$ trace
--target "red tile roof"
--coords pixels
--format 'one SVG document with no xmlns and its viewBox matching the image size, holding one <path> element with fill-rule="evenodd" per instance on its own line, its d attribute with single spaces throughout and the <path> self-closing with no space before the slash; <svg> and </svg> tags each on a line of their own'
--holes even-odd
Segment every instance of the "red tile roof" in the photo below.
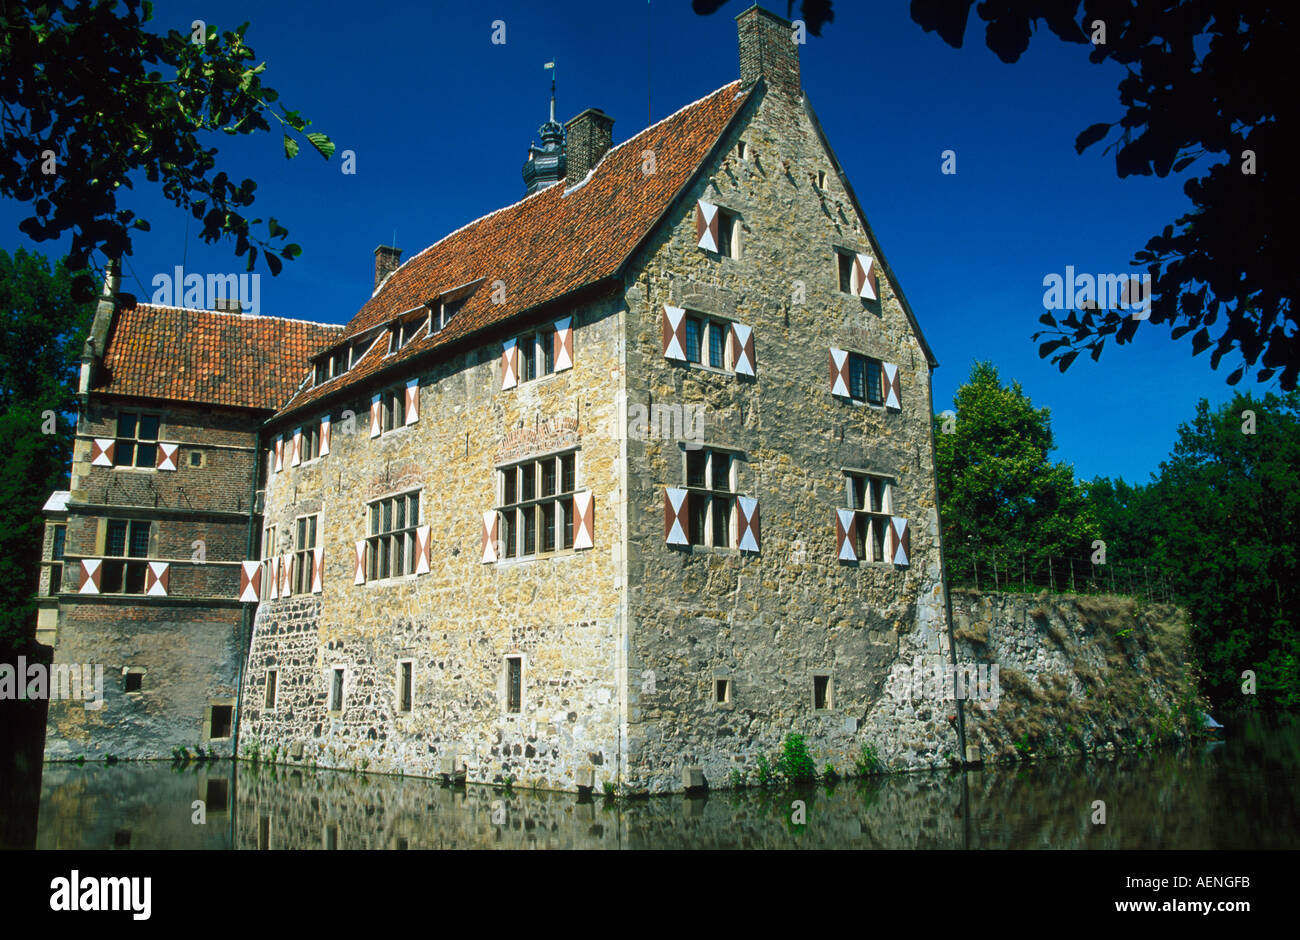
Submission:
<svg viewBox="0 0 1300 940">
<path fill-rule="evenodd" d="M 273 410 L 282 407 L 306 377 L 310 357 L 342 336 L 342 327 L 274 317 L 170 307 L 136 302 L 122 294 L 109 331 L 101 371 L 91 391 L 111 394 Z"/>
<path fill-rule="evenodd" d="M 439 333 L 414 340 L 395 355 L 385 357 L 386 346 L 381 343 L 340 379 L 298 392 L 284 407 L 284 412 L 303 407 L 339 389 L 359 384 L 374 373 L 615 274 L 688 182 L 750 94 L 735 81 L 643 131 L 608 152 L 585 181 L 580 181 L 566 192 L 567 180 L 468 224 L 401 264 L 347 326 L 349 338 L 381 325 L 457 287 L 483 279 L 448 326 Z M 654 152 L 654 173 L 643 172 L 644 151 Z M 494 303 L 494 283 L 504 283 L 504 302 Z"/>
</svg>

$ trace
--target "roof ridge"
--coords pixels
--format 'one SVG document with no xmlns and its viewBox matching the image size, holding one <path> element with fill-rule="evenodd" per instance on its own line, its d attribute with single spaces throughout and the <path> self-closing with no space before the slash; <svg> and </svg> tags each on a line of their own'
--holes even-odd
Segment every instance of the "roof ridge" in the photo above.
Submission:
<svg viewBox="0 0 1300 940">
<path fill-rule="evenodd" d="M 251 314 L 240 312 L 211 310 L 203 308 L 178 307 L 170 305 L 157 304 L 137 300 L 130 309 L 139 309 L 144 308 L 148 310 L 169 311 L 204 314 L 216 316 L 238 317 L 245 320 L 276 320 L 285 322 L 315 326 L 338 330 L 346 329 L 346 324 L 333 324 L 307 320 L 300 318 L 258 314 Z"/>
</svg>

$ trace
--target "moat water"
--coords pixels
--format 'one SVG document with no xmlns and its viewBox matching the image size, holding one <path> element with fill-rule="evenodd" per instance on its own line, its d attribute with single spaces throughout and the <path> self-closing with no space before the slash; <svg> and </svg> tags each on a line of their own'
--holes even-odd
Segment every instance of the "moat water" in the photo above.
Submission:
<svg viewBox="0 0 1300 940">
<path fill-rule="evenodd" d="M 225 762 L 178 767 L 165 763 L 45 764 L 35 838 L 38 849 L 474 849 L 478 848 L 733 849 L 762 848 L 893 849 L 1292 849 L 1300 847 L 1300 723 L 1235 728 L 1226 741 L 1102 757 L 1049 759 L 980 769 L 884 775 L 833 785 L 710 792 L 706 799 L 669 796 L 628 801 L 517 789 L 510 793 L 476 785 L 451 790 L 432 780 Z M 1097 800 L 1105 803 L 1105 824 L 1094 823 Z M 206 821 L 197 822 L 196 801 L 203 801 Z"/>
</svg>

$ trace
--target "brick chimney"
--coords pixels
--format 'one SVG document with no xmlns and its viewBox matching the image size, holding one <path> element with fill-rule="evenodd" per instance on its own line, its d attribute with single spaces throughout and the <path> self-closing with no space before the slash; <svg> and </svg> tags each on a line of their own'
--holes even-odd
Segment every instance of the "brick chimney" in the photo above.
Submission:
<svg viewBox="0 0 1300 940">
<path fill-rule="evenodd" d="M 385 278 L 400 266 L 402 252 L 399 248 L 380 245 L 374 251 L 374 290 L 378 290 Z"/>
<path fill-rule="evenodd" d="M 566 135 L 567 180 L 570 185 L 581 182 L 612 146 L 612 128 L 614 119 L 597 108 L 589 108 L 565 123 Z"/>
<path fill-rule="evenodd" d="M 770 90 L 798 98 L 801 90 L 798 51 L 791 22 L 755 5 L 736 16 L 739 38 L 740 74 L 743 87 L 750 87 L 762 76 Z"/>
</svg>

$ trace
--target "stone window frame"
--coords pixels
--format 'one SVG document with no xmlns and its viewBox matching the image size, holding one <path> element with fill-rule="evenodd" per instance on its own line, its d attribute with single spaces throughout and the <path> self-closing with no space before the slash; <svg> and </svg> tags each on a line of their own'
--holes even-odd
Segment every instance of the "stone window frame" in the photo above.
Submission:
<svg viewBox="0 0 1300 940">
<path fill-rule="evenodd" d="M 809 704 L 813 713 L 826 713 L 835 711 L 835 675 L 832 669 L 818 669 L 809 672 L 810 685 L 809 690 Z M 820 677 L 826 680 L 823 699 L 823 706 L 819 708 L 817 704 L 817 681 Z"/>
<path fill-rule="evenodd" d="M 733 676 L 725 670 L 714 670 L 710 686 L 709 699 L 712 705 L 716 708 L 728 710 L 734 706 L 735 685 Z M 719 685 L 725 683 L 724 697 L 718 698 Z"/>
<path fill-rule="evenodd" d="M 341 717 L 343 712 L 346 708 L 346 695 L 349 683 L 349 667 L 344 663 L 330 663 L 327 669 L 327 687 L 326 714 L 330 717 Z M 342 680 L 338 683 L 339 691 L 338 701 L 335 701 L 335 678 L 338 673 L 342 673 Z"/>
<path fill-rule="evenodd" d="M 192 449 L 187 449 L 187 457 L 186 466 L 193 469 L 203 469 L 206 463 L 206 457 L 202 450 Z"/>
<path fill-rule="evenodd" d="M 892 560 L 888 558 L 885 547 L 887 534 L 895 508 L 897 481 L 895 476 L 874 470 L 854 467 L 843 467 L 845 508 L 854 511 L 857 531 L 862 545 L 854 544 L 859 563 L 874 564 L 892 567 Z M 865 508 L 868 502 L 875 504 L 870 484 L 877 482 L 883 484 L 879 510 Z M 867 483 L 859 506 L 857 482 L 861 480 Z"/>
<path fill-rule="evenodd" d="M 207 706 L 204 712 L 202 735 L 201 739 L 205 743 L 229 741 L 233 741 L 236 720 L 235 703 L 234 697 L 210 697 L 207 701 Z M 213 709 L 219 707 L 227 707 L 231 708 L 230 725 L 230 734 L 216 738 L 211 737 L 212 727 Z"/>
<path fill-rule="evenodd" d="M 101 572 L 101 594 L 116 596 L 144 596 L 148 561 L 155 557 L 158 534 L 157 524 L 154 520 L 116 517 L 99 517 L 96 542 L 97 555 L 102 559 Z M 115 523 L 126 523 L 124 548 L 126 555 L 107 554 L 109 526 Z M 144 555 L 131 554 L 131 536 L 133 525 L 142 524 L 147 527 L 146 548 Z M 108 565 L 122 563 L 122 591 L 109 591 Z M 136 591 L 126 591 L 128 574 L 132 572 L 138 572 L 140 589 Z"/>
<path fill-rule="evenodd" d="M 279 667 L 271 667 L 266 670 L 263 686 L 263 710 L 267 712 L 278 712 L 279 688 Z"/>
<path fill-rule="evenodd" d="M 689 359 L 689 345 L 684 342 L 683 352 L 687 358 L 682 360 L 687 367 L 720 375 L 735 376 L 735 359 L 729 336 L 731 326 L 738 321 L 731 317 L 707 312 L 697 307 L 684 307 L 683 334 L 689 330 L 688 324 L 693 320 L 700 323 L 700 361 Z M 711 357 L 710 342 L 715 331 L 721 331 L 722 355 L 723 366 L 713 366 L 710 361 Z"/>
<path fill-rule="evenodd" d="M 301 443 L 300 466 L 305 465 L 321 459 L 321 439 L 320 420 L 302 425 L 300 432 L 302 439 Z M 288 440 L 292 442 L 292 436 Z"/>
<path fill-rule="evenodd" d="M 321 543 L 322 535 L 321 518 L 323 514 L 320 510 L 313 513 L 306 513 L 294 517 L 291 535 L 293 542 L 293 593 L 302 595 L 311 594 L 314 570 L 314 550 Z M 304 530 L 311 535 L 309 539 L 303 539 Z"/>
<path fill-rule="evenodd" d="M 405 657 L 396 660 L 395 695 L 395 713 L 406 715 L 413 714 L 414 709 L 416 686 L 416 660 L 412 657 Z M 403 666 L 410 666 L 410 682 L 409 697 L 406 708 L 402 708 L 403 684 Z"/>
<path fill-rule="evenodd" d="M 57 596 L 62 590 L 62 584 L 65 568 L 67 521 L 50 523 L 50 534 L 49 577 L 47 585 L 46 596 Z"/>
<path fill-rule="evenodd" d="M 122 668 L 123 684 L 123 694 L 132 698 L 129 700 L 135 700 L 135 697 L 143 696 L 144 692 L 143 682 L 148 671 L 146 667 L 130 666 Z M 140 675 L 140 689 L 127 690 L 128 681 L 127 676 Z"/>
<path fill-rule="evenodd" d="M 386 388 L 379 392 L 380 398 L 380 437 L 400 431 L 409 426 L 406 422 L 406 386 L 402 385 Z"/>
<path fill-rule="evenodd" d="M 687 544 L 692 549 L 706 549 L 712 551 L 739 552 L 737 531 L 738 519 L 734 509 L 736 497 L 742 494 L 740 472 L 740 464 L 746 461 L 744 450 L 713 444 L 689 445 L 680 442 L 682 488 L 687 490 Z M 727 505 L 727 545 L 715 544 L 715 522 L 713 513 L 717 498 L 725 498 Z M 723 454 L 729 457 L 727 489 L 722 491 L 713 486 L 713 454 Z M 692 541 L 693 504 L 699 498 L 707 498 L 703 528 L 703 541 Z M 690 463 L 694 456 L 702 452 L 706 454 L 705 478 L 703 488 L 690 483 Z"/>
<path fill-rule="evenodd" d="M 423 496 L 424 486 L 407 487 L 369 499 L 364 503 L 365 549 L 365 563 L 366 583 L 387 583 L 414 579 L 417 562 L 416 533 L 426 515 Z M 417 516 L 414 523 L 407 517 L 402 527 L 372 532 L 371 527 L 382 523 L 382 510 L 377 524 L 372 513 L 372 508 L 393 500 L 395 509 L 397 500 L 404 500 L 412 495 L 416 497 Z M 379 553 L 377 549 L 381 539 L 390 539 L 402 537 L 403 567 L 411 569 L 398 574 L 393 574 L 391 551 L 389 561 L 389 573 L 381 578 L 379 574 Z"/>
<path fill-rule="evenodd" d="M 498 562 L 525 562 L 538 559 L 574 555 L 577 551 L 573 546 L 577 533 L 577 519 L 573 503 L 575 494 L 584 490 L 577 481 L 582 478 L 581 447 L 573 444 L 548 452 L 500 464 L 494 467 L 500 547 Z M 553 507 L 552 524 L 555 536 L 551 550 L 542 550 L 542 524 L 536 524 L 533 552 L 523 553 L 524 535 L 523 526 L 518 523 L 521 511 L 541 509 L 547 503 Z M 538 466 L 549 461 L 556 462 L 555 490 L 549 497 L 541 494 L 541 471 L 537 471 L 533 499 L 523 499 L 518 480 L 518 469 L 526 465 Z M 573 457 L 572 489 L 564 489 L 563 460 L 569 456 Z M 512 471 L 516 474 L 515 502 L 507 503 L 506 475 Z M 507 542 L 507 532 L 514 532 L 513 545 Z M 513 516 L 514 522 L 508 523 L 507 516 Z"/>
<path fill-rule="evenodd" d="M 137 410 L 119 409 L 114 416 L 113 433 L 114 443 L 113 470 L 142 471 L 156 472 L 157 452 L 158 443 L 164 440 L 164 414 L 147 409 Z M 140 421 L 145 417 L 158 419 L 158 426 L 153 438 L 138 438 Z M 121 421 L 123 415 L 131 415 L 135 417 L 133 437 L 125 437 L 119 434 Z M 153 456 L 146 465 L 138 463 L 140 445 L 153 446 Z M 124 451 L 123 443 L 131 445 L 132 464 L 119 464 L 118 460 Z"/>
<path fill-rule="evenodd" d="M 736 209 L 718 205 L 717 210 L 718 238 L 718 250 L 710 253 L 721 259 L 740 260 L 743 256 L 743 242 L 742 233 L 744 229 L 743 218 Z"/>
<path fill-rule="evenodd" d="M 528 667 L 526 654 L 522 652 L 510 652 L 503 655 L 502 664 L 500 692 L 500 705 L 503 716 L 508 719 L 520 719 L 525 713 L 525 703 L 527 699 L 527 677 Z M 511 686 L 510 665 L 512 661 L 519 661 L 519 682 L 518 709 L 511 710 Z"/>
<path fill-rule="evenodd" d="M 553 322 L 540 325 L 535 329 L 516 337 L 516 346 L 519 362 L 516 388 L 530 382 L 539 382 L 556 375 L 554 349 L 556 331 Z M 530 362 L 536 364 L 533 376 L 528 376 L 528 366 Z M 533 348 L 531 358 L 524 355 L 527 347 Z M 542 371 L 541 366 L 544 361 L 550 365 L 548 371 Z"/>
</svg>

